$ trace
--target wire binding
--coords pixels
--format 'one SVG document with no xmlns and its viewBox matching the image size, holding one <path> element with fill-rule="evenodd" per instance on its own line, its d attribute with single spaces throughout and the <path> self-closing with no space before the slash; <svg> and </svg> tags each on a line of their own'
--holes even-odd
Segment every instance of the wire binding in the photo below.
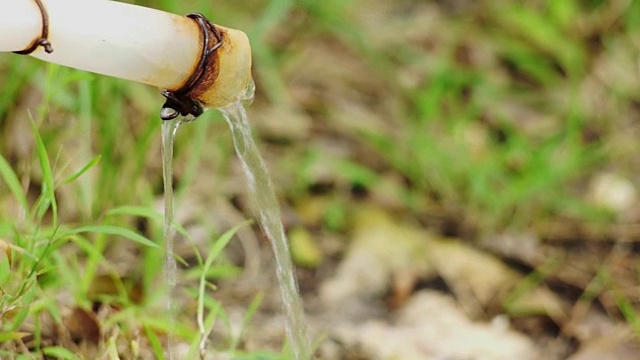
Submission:
<svg viewBox="0 0 640 360">
<path fill-rule="evenodd" d="M 191 13 L 186 16 L 197 22 L 202 32 L 202 54 L 197 65 L 188 80 L 177 91 L 164 90 L 160 93 L 167 99 L 161 110 L 161 116 L 162 120 L 170 120 L 174 119 L 179 115 L 185 116 L 191 115 L 195 118 L 202 114 L 204 110 L 199 101 L 190 97 L 190 93 L 194 90 L 201 81 L 204 75 L 211 56 L 216 50 L 222 46 L 223 42 L 220 30 L 200 13 Z M 209 45 L 212 40 L 211 34 L 216 41 L 213 45 Z"/>
<path fill-rule="evenodd" d="M 51 44 L 48 39 L 48 26 L 49 28 L 48 14 L 41 0 L 34 0 L 38 7 L 40 11 L 42 19 L 42 29 L 41 36 L 33 41 L 28 48 L 20 51 L 14 51 L 14 53 L 22 55 L 26 55 L 30 54 L 36 50 L 40 46 L 44 47 L 45 52 L 49 54 L 53 52 L 53 48 Z"/>
</svg>

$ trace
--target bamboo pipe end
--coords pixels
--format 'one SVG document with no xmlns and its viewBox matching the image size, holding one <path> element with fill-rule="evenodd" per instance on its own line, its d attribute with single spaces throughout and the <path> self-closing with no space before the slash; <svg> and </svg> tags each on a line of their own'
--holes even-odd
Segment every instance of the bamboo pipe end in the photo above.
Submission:
<svg viewBox="0 0 640 360">
<path fill-rule="evenodd" d="M 161 92 L 168 99 L 163 106 L 160 115 L 163 120 L 170 120 L 176 118 L 179 114 L 196 118 L 207 108 L 223 108 L 242 100 L 246 100 L 247 90 L 253 84 L 251 76 L 251 51 L 248 37 L 242 31 L 214 25 L 199 13 L 187 15 L 200 26 L 202 31 L 201 42 L 203 49 L 191 72 L 189 78 L 176 90 L 168 89 Z"/>
<path fill-rule="evenodd" d="M 252 80 L 251 71 L 252 61 L 250 44 L 247 35 L 242 31 L 228 28 L 218 27 L 221 33 L 223 42 L 220 48 L 216 50 L 216 55 L 212 60 L 206 70 L 216 74 L 212 82 L 201 84 L 203 85 L 202 92 L 193 96 L 206 108 L 220 108 L 225 107 L 240 100 Z"/>
</svg>

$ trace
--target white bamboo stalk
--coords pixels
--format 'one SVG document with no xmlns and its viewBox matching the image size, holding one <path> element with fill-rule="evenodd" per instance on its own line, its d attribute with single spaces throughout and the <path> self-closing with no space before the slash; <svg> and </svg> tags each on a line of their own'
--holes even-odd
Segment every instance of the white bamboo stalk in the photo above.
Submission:
<svg viewBox="0 0 640 360">
<path fill-rule="evenodd" d="M 50 55 L 40 46 L 30 55 L 42 60 L 96 73 L 103 74 L 152 85 L 164 89 L 176 90 L 188 80 L 201 56 L 202 50 L 200 28 L 192 19 L 144 7 L 108 0 L 41 0 L 48 13 L 49 29 L 48 39 L 54 50 Z M 220 49 L 221 53 L 218 70 L 218 80 L 201 100 L 205 106 L 214 107 L 225 106 L 232 90 L 245 88 L 250 78 L 251 57 L 247 36 L 240 31 L 217 26 L 226 34 L 226 40 Z M 42 19 L 40 11 L 34 0 L 0 0 L 0 51 L 18 51 L 28 48 L 32 41 L 40 37 L 42 30 Z"/>
<path fill-rule="evenodd" d="M 34 1 L 12 0 L 5 0 L 0 3 L 0 51 L 12 51 L 21 50 L 27 47 L 31 42 L 35 36 L 40 34 L 41 30 L 41 19 L 39 9 Z"/>
</svg>

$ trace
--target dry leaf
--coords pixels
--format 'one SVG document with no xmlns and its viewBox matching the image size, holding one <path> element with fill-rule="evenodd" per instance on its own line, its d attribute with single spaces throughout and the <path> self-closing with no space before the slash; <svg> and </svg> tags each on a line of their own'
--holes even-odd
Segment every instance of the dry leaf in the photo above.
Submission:
<svg viewBox="0 0 640 360">
<path fill-rule="evenodd" d="M 140 282 L 127 277 L 122 277 L 118 278 L 118 276 L 114 274 L 100 274 L 95 276 L 88 291 L 87 298 L 98 302 L 103 295 L 116 296 L 121 295 L 120 292 L 124 288 L 127 292 L 128 299 L 136 303 L 142 302 L 143 293 L 142 286 Z"/>
<path fill-rule="evenodd" d="M 98 344 L 101 337 L 101 328 L 96 315 L 92 312 L 77 307 L 72 310 L 71 314 L 65 317 L 64 324 L 71 337 L 75 342 L 79 342 L 83 341 L 94 344 Z"/>
</svg>

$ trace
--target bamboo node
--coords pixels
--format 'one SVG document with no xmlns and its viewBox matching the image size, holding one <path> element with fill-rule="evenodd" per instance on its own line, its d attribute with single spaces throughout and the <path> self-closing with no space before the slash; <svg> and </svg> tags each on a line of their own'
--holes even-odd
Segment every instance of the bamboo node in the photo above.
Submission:
<svg viewBox="0 0 640 360">
<path fill-rule="evenodd" d="M 48 14 L 41 0 L 34 0 L 38 7 L 40 11 L 42 20 L 42 28 L 41 35 L 38 39 L 33 40 L 29 47 L 23 50 L 19 51 L 14 51 L 14 53 L 22 55 L 26 55 L 30 54 L 34 51 L 40 46 L 44 47 L 45 52 L 49 54 L 53 52 L 53 48 L 52 45 L 48 39 L 48 26 L 49 28 Z"/>
<path fill-rule="evenodd" d="M 198 87 L 209 86 L 212 74 L 207 73 L 214 72 L 213 77 L 217 76 L 217 66 L 210 66 L 217 62 L 214 55 L 217 49 L 223 45 L 223 36 L 220 30 L 203 15 L 199 13 L 191 13 L 186 16 L 196 21 L 199 26 L 202 36 L 202 52 L 197 65 L 188 79 L 179 89 L 174 91 L 166 89 L 160 93 L 167 99 L 161 110 L 160 114 L 161 120 L 170 120 L 174 119 L 179 115 L 185 116 L 190 115 L 195 119 L 204 112 L 203 106 L 197 99 L 198 94 L 204 91 Z"/>
</svg>

